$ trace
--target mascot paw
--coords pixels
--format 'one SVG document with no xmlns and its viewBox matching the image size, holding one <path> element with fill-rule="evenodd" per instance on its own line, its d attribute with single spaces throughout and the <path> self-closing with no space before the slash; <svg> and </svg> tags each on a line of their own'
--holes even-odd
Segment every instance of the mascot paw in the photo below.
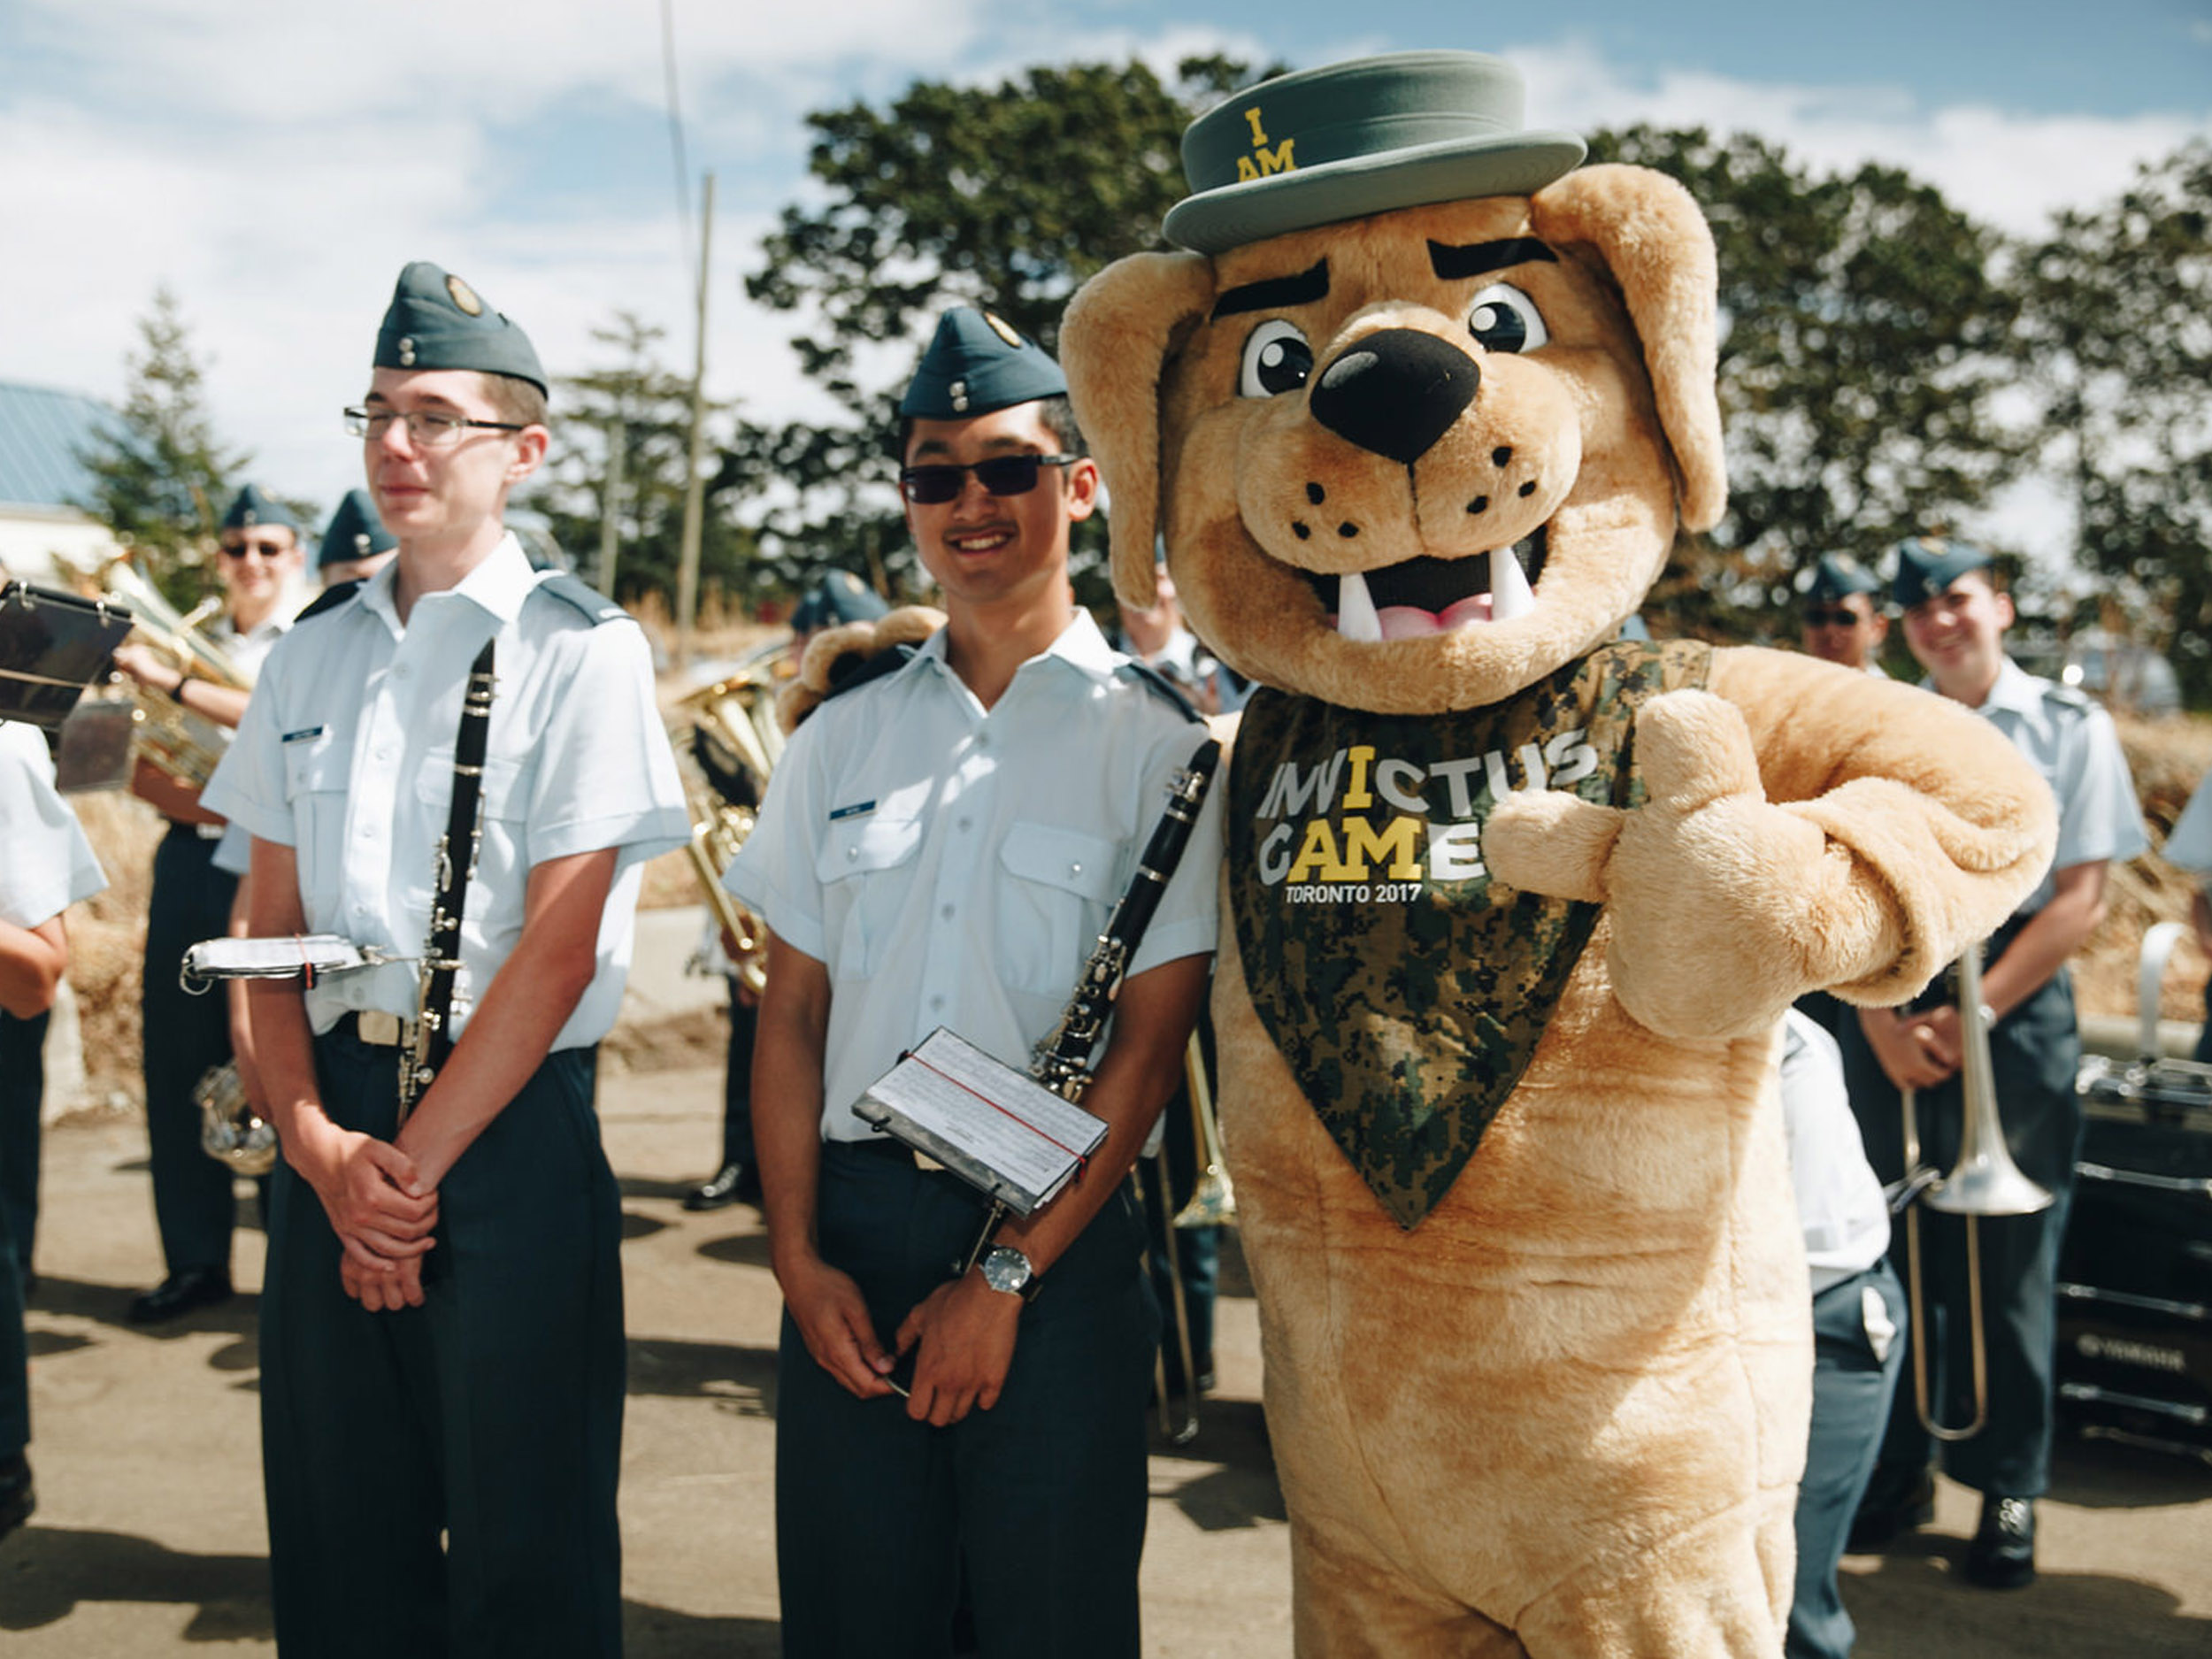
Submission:
<svg viewBox="0 0 2212 1659">
<path fill-rule="evenodd" d="M 1532 890 L 1607 904 L 1610 927 L 1609 962 L 1615 995 L 1632 1018 L 1662 1035 L 1685 1040 L 1732 1039 L 1770 1026 L 1797 995 L 1828 980 L 1820 964 L 1840 946 L 1832 919 L 1839 897 L 1851 893 L 1850 856 L 1803 816 L 1766 800 L 1749 732 L 1735 707 L 1702 691 L 1679 691 L 1657 698 L 1639 715 L 1634 736 L 1647 792 L 1643 804 L 1626 812 L 1561 797 L 1520 796 L 1495 813 L 1483 847 L 1498 879 Z"/>
<path fill-rule="evenodd" d="M 775 714 L 780 726 L 787 736 L 821 703 L 880 653 L 901 644 L 918 644 L 945 624 L 944 613 L 931 607 L 916 605 L 894 610 L 879 618 L 860 620 L 825 629 L 809 641 L 797 678 L 778 695 Z"/>
</svg>

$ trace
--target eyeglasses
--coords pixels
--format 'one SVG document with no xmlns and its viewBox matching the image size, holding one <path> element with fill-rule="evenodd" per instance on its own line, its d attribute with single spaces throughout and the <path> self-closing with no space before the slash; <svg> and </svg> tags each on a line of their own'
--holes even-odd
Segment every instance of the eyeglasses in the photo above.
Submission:
<svg viewBox="0 0 2212 1659">
<path fill-rule="evenodd" d="M 526 429 L 523 424 L 470 419 L 432 411 L 396 411 L 349 408 L 342 411 L 349 434 L 380 442 L 396 421 L 403 422 L 411 442 L 420 447 L 439 447 L 453 442 L 465 428 L 517 432 Z"/>
<path fill-rule="evenodd" d="M 972 472 L 987 493 L 996 497 L 1023 495 L 1036 488 L 1041 466 L 1067 465 L 1082 458 L 1075 455 L 1018 453 L 993 457 L 971 465 L 926 465 L 902 468 L 898 478 L 903 498 L 915 504 L 937 504 L 953 501 L 961 494 L 966 475 Z"/>
<path fill-rule="evenodd" d="M 280 557 L 292 550 L 292 543 L 273 540 L 260 540 L 222 544 L 220 550 L 226 557 L 235 560 L 245 558 L 249 554 L 257 554 L 265 559 L 272 560 Z"/>
<path fill-rule="evenodd" d="M 1839 607 L 1815 607 L 1807 609 L 1803 613 L 1803 624 L 1809 627 L 1835 626 L 1841 627 L 1852 626 L 1863 619 L 1859 615 L 1847 608 Z"/>
</svg>

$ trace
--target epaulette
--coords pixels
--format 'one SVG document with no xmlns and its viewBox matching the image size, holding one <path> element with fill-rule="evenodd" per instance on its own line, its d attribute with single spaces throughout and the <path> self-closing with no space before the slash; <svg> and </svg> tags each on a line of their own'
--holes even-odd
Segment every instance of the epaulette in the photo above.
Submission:
<svg viewBox="0 0 2212 1659">
<path fill-rule="evenodd" d="M 842 695 L 864 685 L 898 672 L 918 653 L 914 646 L 900 643 L 862 657 L 856 653 L 849 653 L 833 661 L 828 672 L 829 687 L 822 698 L 823 703 Z"/>
<path fill-rule="evenodd" d="M 2046 702 L 2071 709 L 2078 712 L 2087 711 L 2098 706 L 2093 697 L 2078 687 L 2057 682 L 2048 682 L 2042 693 Z"/>
<path fill-rule="evenodd" d="M 299 611 L 294 620 L 297 623 L 337 608 L 353 600 L 365 585 L 367 578 L 357 578 L 332 586 L 324 590 L 305 607 Z"/>
<path fill-rule="evenodd" d="M 1193 723 L 1203 724 L 1203 718 L 1188 698 L 1165 676 L 1148 664 L 1133 658 L 1123 663 L 1117 671 L 1117 674 L 1133 680 L 1152 694 L 1177 710 L 1184 718 Z"/>
<path fill-rule="evenodd" d="M 630 620 L 629 612 L 572 573 L 562 572 L 544 577 L 533 591 L 561 600 L 595 626 L 616 620 Z"/>
</svg>

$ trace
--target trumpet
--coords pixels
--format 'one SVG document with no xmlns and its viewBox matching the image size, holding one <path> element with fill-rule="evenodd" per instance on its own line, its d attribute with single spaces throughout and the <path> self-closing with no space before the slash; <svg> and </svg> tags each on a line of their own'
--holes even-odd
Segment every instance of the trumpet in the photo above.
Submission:
<svg viewBox="0 0 2212 1659">
<path fill-rule="evenodd" d="M 233 689 L 250 690 L 251 680 L 200 631 L 200 626 L 221 610 L 223 600 L 214 596 L 181 614 L 124 555 L 90 572 L 64 565 L 65 573 L 82 589 L 129 607 L 134 621 L 134 636 L 142 638 L 185 672 Z M 180 784 L 197 789 L 205 786 L 226 751 L 229 734 L 224 727 L 165 696 L 133 685 L 133 757 L 146 760 Z"/>
<path fill-rule="evenodd" d="M 740 984 L 757 997 L 765 984 L 764 947 L 761 925 L 722 885 L 721 876 L 749 834 L 774 764 L 782 753 L 786 738 L 773 718 L 773 681 L 785 646 L 779 641 L 751 654 L 734 674 L 687 695 L 681 703 L 691 714 L 687 742 L 679 738 L 677 750 L 690 762 L 680 768 L 693 829 L 686 850 L 717 921 L 737 947 L 732 962 Z"/>
<path fill-rule="evenodd" d="M 1987 1362 L 1978 1227 L 1978 1218 L 2032 1215 L 2053 1204 L 2054 1195 L 2022 1172 L 2008 1150 L 1995 1092 L 1987 1013 L 1981 989 L 1981 944 L 1970 946 L 1956 964 L 1963 1046 L 1961 1066 L 1962 1120 L 1959 1156 L 1947 1175 L 1922 1163 L 1915 1089 L 1901 1089 L 1905 1176 L 1892 1196 L 1892 1207 L 1905 1216 L 1915 1404 L 1922 1425 L 1933 1438 L 1947 1442 L 1964 1440 L 1980 1432 L 1987 1420 Z M 1917 1205 L 1964 1217 L 1974 1410 L 1963 1426 L 1938 1423 L 1930 1401 Z"/>
</svg>

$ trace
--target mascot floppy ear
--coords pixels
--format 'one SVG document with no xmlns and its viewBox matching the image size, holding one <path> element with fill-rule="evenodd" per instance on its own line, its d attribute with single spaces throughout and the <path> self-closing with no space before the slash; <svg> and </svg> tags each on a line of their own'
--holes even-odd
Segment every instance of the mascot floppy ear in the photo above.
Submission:
<svg viewBox="0 0 2212 1659">
<path fill-rule="evenodd" d="M 1079 427 L 1111 487 L 1110 513 L 1111 571 L 1118 596 L 1136 609 L 1149 610 L 1157 601 L 1154 552 L 1161 501 L 1160 381 L 1165 361 L 1179 337 L 1203 317 L 1215 295 L 1210 261 L 1191 253 L 1146 254 L 1127 257 L 1096 274 L 1073 296 L 1063 321 L 1058 343 Z"/>
<path fill-rule="evenodd" d="M 1619 289 L 1642 348 L 1661 422 L 1676 461 L 1682 525 L 1692 530 L 1708 530 L 1719 521 L 1726 504 L 1724 458 L 1717 394 L 1717 260 L 1709 227 L 1689 193 L 1672 179 L 1652 170 L 1623 165 L 1598 165 L 1579 169 L 1531 198 L 1532 227 L 1546 242 L 1603 267 Z"/>
</svg>

